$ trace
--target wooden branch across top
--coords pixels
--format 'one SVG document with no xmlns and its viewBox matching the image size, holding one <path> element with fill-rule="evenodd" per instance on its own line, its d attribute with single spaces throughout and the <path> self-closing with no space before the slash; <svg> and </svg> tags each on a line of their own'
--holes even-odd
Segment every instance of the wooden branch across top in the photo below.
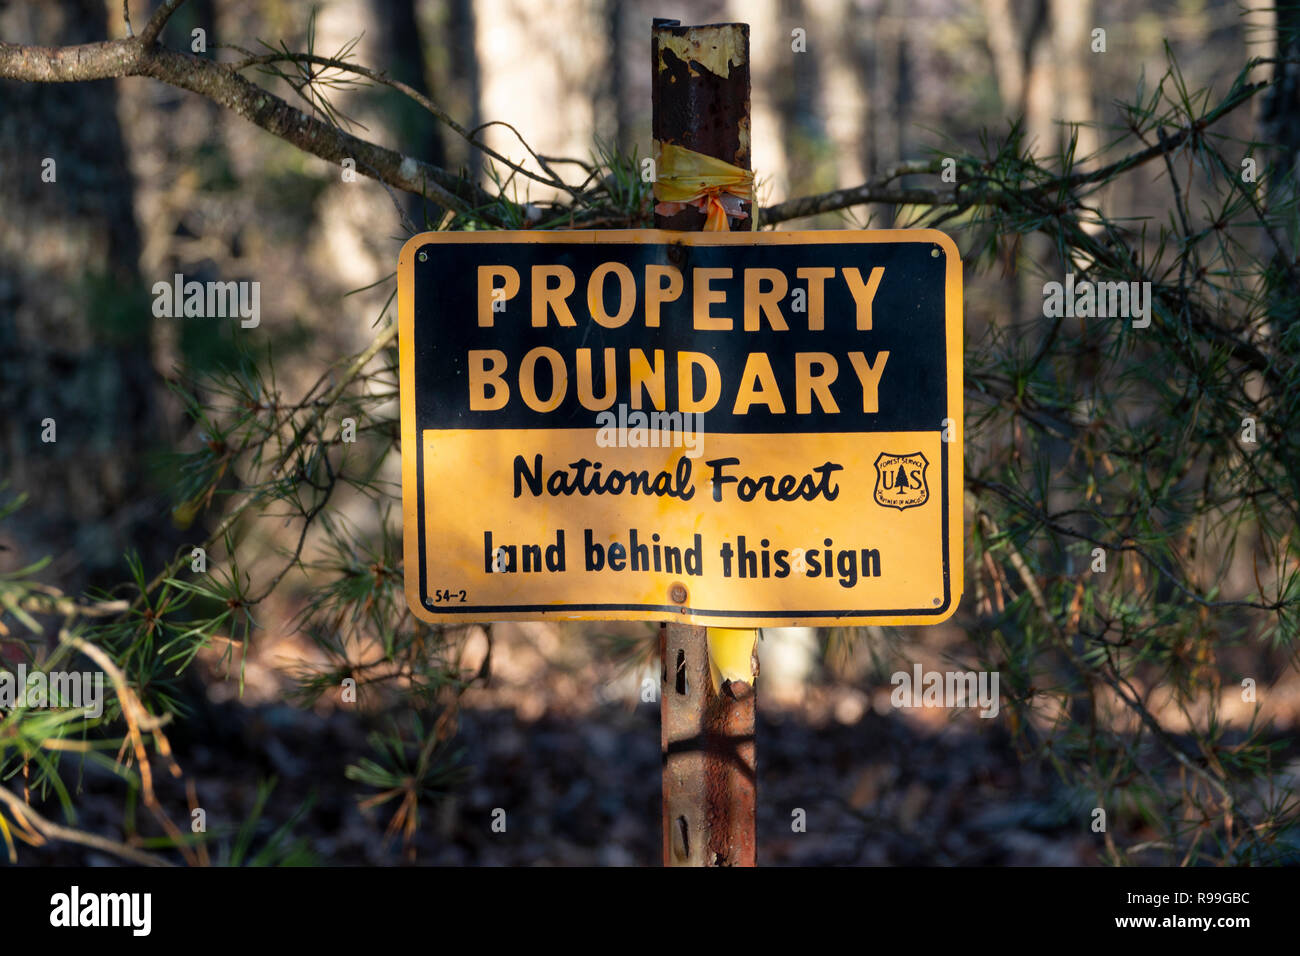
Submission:
<svg viewBox="0 0 1300 956">
<path fill-rule="evenodd" d="M 477 210 L 480 217 L 500 227 L 507 223 L 490 210 L 497 199 L 478 186 L 438 166 L 361 139 L 305 113 L 239 74 L 238 69 L 283 56 L 251 57 L 239 64 L 226 64 L 158 46 L 155 39 L 181 0 L 167 0 L 154 14 L 139 37 L 62 47 L 27 46 L 0 42 L 0 78 L 31 82 L 74 82 L 142 75 L 205 96 L 301 149 L 335 164 L 353 158 L 359 172 L 397 189 L 424 196 L 458 213 Z M 1099 184 L 1178 148 L 1267 87 L 1268 83 L 1236 84 L 1223 101 L 1197 121 L 1166 136 L 1164 140 L 1097 169 L 1064 174 L 1013 195 L 988 181 L 930 188 L 893 185 L 903 175 L 938 172 L 939 161 L 905 161 L 858 186 L 790 200 L 758 210 L 757 225 L 761 227 L 869 203 L 964 208 L 979 204 L 1009 206 Z M 481 144 L 424 97 L 376 72 L 342 63 L 330 63 L 389 86 L 417 100 L 425 109 L 517 172 L 527 172 Z M 326 63 L 328 59 L 301 54 L 302 61 Z"/>
<path fill-rule="evenodd" d="M 61 47 L 29 46 L 0 42 L 0 78 L 39 83 L 78 82 L 133 76 L 149 77 L 207 98 L 305 151 L 333 163 L 354 159 L 360 172 L 397 189 L 424 196 L 458 212 L 482 210 L 495 200 L 485 190 L 438 166 L 363 140 L 305 113 L 239 74 L 237 67 L 158 46 L 155 39 L 179 2 L 169 2 L 160 7 L 138 37 Z M 889 175 L 853 188 L 791 200 L 760 210 L 759 225 L 768 225 L 870 202 L 925 205 L 950 205 L 954 200 L 953 189 L 892 188 L 887 183 L 898 176 Z M 357 68 L 356 73 L 399 87 L 371 71 Z M 902 172 L 927 172 L 931 163 L 923 162 Z M 238 66 L 254 65 L 262 58 L 248 58 Z M 436 115 L 440 113 L 426 100 L 420 104 Z M 305 57 L 318 62 L 323 58 Z"/>
<path fill-rule="evenodd" d="M 26 46 L 0 42 L 0 78 L 31 82 L 77 82 L 132 76 L 148 77 L 202 95 L 307 152 L 334 163 L 353 158 L 358 171 L 398 189 L 426 197 L 460 213 L 492 203 L 492 197 L 479 187 L 433 164 L 360 139 L 308 115 L 221 63 L 144 42 L 144 34 L 140 37 L 62 47 Z"/>
</svg>

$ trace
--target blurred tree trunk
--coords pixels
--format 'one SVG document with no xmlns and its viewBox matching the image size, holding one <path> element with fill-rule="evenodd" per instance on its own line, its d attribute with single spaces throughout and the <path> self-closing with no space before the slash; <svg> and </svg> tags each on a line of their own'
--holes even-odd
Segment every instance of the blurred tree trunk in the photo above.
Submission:
<svg viewBox="0 0 1300 956">
<path fill-rule="evenodd" d="M 1045 112 L 1042 95 L 1047 58 L 1039 56 L 1046 23 L 1047 0 L 1031 0 L 1027 7 L 1017 12 L 1011 0 L 985 0 L 984 7 L 988 42 L 1000 99 L 1007 119 L 1023 121 L 1025 143 L 1035 143 L 1043 134 Z M 1002 251 L 1009 315 L 1023 315 L 1024 300 L 1018 260 L 1022 253 L 1022 241 L 1015 237 Z M 1037 238 L 1030 236 L 1026 241 L 1033 244 Z"/>
<path fill-rule="evenodd" d="M 0 408 L 0 480 L 9 482 L 8 494 L 28 492 L 31 501 L 9 528 L 8 551 L 0 551 L 3 566 L 54 554 L 51 576 L 71 585 L 97 581 L 101 572 L 120 565 L 123 541 L 157 541 L 157 535 L 136 533 L 136 526 L 157 515 L 158 505 L 145 499 L 145 464 L 157 417 L 150 352 L 151 307 L 138 272 L 140 240 L 133 208 L 133 189 L 118 121 L 115 82 L 40 84 L 0 82 L 0 164 L 6 181 L 0 199 Z M 72 0 L 63 4 L 16 0 L 0 9 L 0 34 L 8 41 L 43 44 L 81 43 L 125 35 L 120 13 L 109 23 L 104 0 Z M 43 420 L 54 419 L 56 442 L 42 442 Z"/>
<path fill-rule="evenodd" d="M 1093 0 L 1051 0 L 1050 11 L 1054 54 L 1053 77 L 1055 87 L 1056 117 L 1067 124 L 1078 124 L 1074 131 L 1077 136 L 1076 159 L 1091 155 L 1098 149 L 1098 142 L 1093 101 L 1094 77 L 1100 65 L 1106 62 L 1106 56 L 1118 56 L 1118 53 L 1094 53 L 1091 48 L 1091 32 L 1095 23 Z M 1067 145 L 1072 130 L 1068 125 L 1059 128 L 1056 135 Z M 1091 168 L 1092 164 L 1084 163 L 1081 168 Z"/>
<path fill-rule="evenodd" d="M 819 191 L 863 182 L 869 174 L 862 162 L 861 145 L 866 132 L 864 125 L 868 114 L 866 88 L 859 78 L 858 62 L 863 53 L 861 41 L 852 30 L 844 30 L 842 25 L 853 21 L 856 11 L 852 0 L 811 0 L 809 7 L 814 16 L 813 28 L 818 36 L 827 37 L 824 46 L 818 46 L 817 58 L 820 75 L 817 92 L 818 108 L 832 155 L 822 158 L 823 176 L 811 186 Z"/>
<path fill-rule="evenodd" d="M 769 81 L 777 84 L 770 92 L 775 102 L 780 131 L 780 145 L 786 161 L 789 190 L 804 188 L 812 179 L 815 144 L 820 136 L 816 95 L 819 84 L 819 54 L 798 59 L 789 46 L 791 30 L 797 26 L 808 30 L 811 20 L 802 0 L 779 0 L 775 48 L 784 67 L 771 72 Z"/>
<path fill-rule="evenodd" d="M 448 0 L 448 26 L 451 39 L 450 78 L 462 108 L 456 115 L 461 124 L 469 129 L 476 129 L 482 122 L 482 79 L 477 50 L 477 27 L 472 0 Z M 483 156 L 481 151 L 470 149 L 464 166 L 469 176 L 475 183 L 481 178 L 483 167 Z"/>
<path fill-rule="evenodd" d="M 1016 19 L 1009 0 L 984 0 L 984 8 L 989 47 L 1000 99 L 1006 111 L 1016 114 L 1023 111 L 1027 52 L 1027 48 L 1016 25 Z"/>
<path fill-rule="evenodd" d="M 622 152 L 630 152 L 636 144 L 637 137 L 628 108 L 626 89 L 628 85 L 627 70 L 628 66 L 623 48 L 623 38 L 627 24 L 627 11 L 622 0 L 605 0 L 603 18 L 605 31 L 606 71 L 609 83 L 597 92 L 598 99 L 597 110 L 604 136 L 610 139 Z M 640 59 L 634 59 L 633 63 L 641 63 Z"/>
<path fill-rule="evenodd" d="M 377 48 L 388 52 L 387 72 L 394 79 L 404 83 L 436 102 L 438 97 L 430 85 L 430 72 L 422 36 L 417 19 L 414 0 L 377 0 L 375 7 L 380 33 Z M 401 148 L 440 167 L 447 166 L 442 124 L 415 103 L 405 98 L 395 98 L 398 112 L 397 125 Z M 431 202 L 421 211 L 421 199 L 408 194 L 403 200 L 408 214 L 418 227 L 423 228 L 426 216 L 435 225 L 443 212 L 443 208 Z"/>
<path fill-rule="evenodd" d="M 1300 43 L 1300 0 L 1279 0 L 1276 6 L 1276 46 L 1274 54 L 1273 75 L 1276 84 L 1272 89 L 1260 115 L 1260 138 L 1267 145 L 1258 174 L 1264 185 L 1269 207 L 1274 213 L 1300 198 Z M 1289 227 L 1275 233 L 1283 245 L 1274 250 L 1273 266 L 1274 289 L 1270 290 L 1270 310 L 1276 330 L 1288 329 L 1300 318 L 1300 291 L 1296 287 L 1295 277 L 1300 266 L 1294 245 L 1300 230 L 1296 225 L 1300 214 L 1292 204 Z"/>
<path fill-rule="evenodd" d="M 1273 191 L 1287 196 L 1294 195 L 1300 186 L 1300 61 L 1300 0 L 1279 0 L 1276 9 L 1276 35 L 1275 62 L 1272 67 L 1275 84 L 1261 113 L 1261 139 L 1272 145 L 1264 163 L 1266 173 L 1265 182 Z"/>
<path fill-rule="evenodd" d="M 1277 61 L 1273 65 L 1273 75 L 1276 82 L 1262 117 L 1268 141 L 1274 144 L 1274 155 L 1271 162 L 1272 168 L 1292 183 L 1297 182 L 1297 161 L 1300 157 L 1300 61 L 1300 4 L 1300 0 L 1278 0 L 1275 11 L 1276 21 L 1276 47 L 1274 55 Z"/>
<path fill-rule="evenodd" d="M 901 161 L 906 149 L 906 129 L 909 122 L 910 83 L 907 26 L 908 10 L 907 0 L 882 0 L 872 26 L 872 33 L 875 38 L 875 54 L 871 72 L 870 93 L 870 111 L 873 118 L 872 135 L 868 168 L 875 174 Z M 894 227 L 897 210 L 892 204 L 880 207 L 879 226 L 886 228 Z M 905 177 L 898 185 L 906 185 Z"/>
</svg>

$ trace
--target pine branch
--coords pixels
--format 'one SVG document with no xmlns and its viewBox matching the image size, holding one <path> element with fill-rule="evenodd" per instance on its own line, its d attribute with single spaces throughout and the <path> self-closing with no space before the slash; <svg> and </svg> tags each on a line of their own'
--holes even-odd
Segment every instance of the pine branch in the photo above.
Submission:
<svg viewBox="0 0 1300 956">
<path fill-rule="evenodd" d="M 61 47 L 27 46 L 0 42 L 0 79 L 42 83 L 76 82 L 136 76 L 148 77 L 200 95 L 232 111 L 283 140 L 334 164 L 352 158 L 360 171 L 395 188 L 424 197 L 462 213 L 492 204 L 493 198 L 473 184 L 423 160 L 368 142 L 308 115 L 224 65 L 188 53 L 169 50 L 145 42 L 145 34 L 140 37 Z M 164 11 L 171 12 L 168 4 L 155 15 L 155 21 Z"/>
<path fill-rule="evenodd" d="M 1096 170 L 1055 177 L 1027 190 L 1008 193 L 999 182 L 962 183 L 952 188 L 891 188 L 887 184 L 905 175 L 939 172 L 942 160 L 904 162 L 859 186 L 789 200 L 760 210 L 759 225 L 764 226 L 870 203 L 879 203 L 962 208 L 983 204 L 1006 208 L 1017 202 L 1030 202 L 1073 192 L 1091 186 L 1108 183 L 1116 177 L 1166 155 L 1246 103 L 1270 84 L 1263 82 L 1237 85 L 1218 106 L 1193 123 L 1163 138 L 1159 144 L 1141 149 Z"/>
<path fill-rule="evenodd" d="M 12 816 L 28 831 L 30 841 L 33 834 L 41 842 L 48 840 L 58 840 L 77 844 L 111 854 L 129 862 L 144 866 L 161 867 L 170 867 L 175 865 L 164 858 L 89 832 L 62 826 L 43 817 L 6 787 L 0 785 L 0 802 L 6 806 Z"/>
</svg>

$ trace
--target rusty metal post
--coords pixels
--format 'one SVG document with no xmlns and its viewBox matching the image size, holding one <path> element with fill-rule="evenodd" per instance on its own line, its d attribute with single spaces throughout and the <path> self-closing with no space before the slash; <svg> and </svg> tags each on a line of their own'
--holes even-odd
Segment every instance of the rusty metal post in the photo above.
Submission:
<svg viewBox="0 0 1300 956">
<path fill-rule="evenodd" d="M 753 681 L 723 681 L 716 689 L 711 675 L 707 628 L 666 623 L 661 629 L 661 736 L 664 866 L 754 866 L 756 862 L 756 784 L 755 695 Z M 677 20 L 655 19 L 652 29 L 652 127 L 656 146 L 672 143 L 750 169 L 750 78 L 748 25 L 735 23 L 683 27 Z M 657 228 L 698 231 L 704 227 L 705 213 L 689 206 L 674 215 L 654 217 Z M 752 229 L 753 213 L 747 203 L 741 206 L 750 218 L 729 218 L 731 229 Z M 687 257 L 691 247 L 681 247 Z"/>
<path fill-rule="evenodd" d="M 749 25 L 730 23 L 683 27 L 676 20 L 654 19 L 652 29 L 652 134 L 656 145 L 673 144 L 720 159 L 746 170 L 751 169 Z M 656 228 L 689 231 L 702 231 L 706 214 L 692 207 L 669 217 L 655 215 Z M 729 218 L 730 229 L 753 229 L 754 216 L 749 203 L 742 203 L 748 219 Z"/>
<path fill-rule="evenodd" d="M 660 631 L 661 671 L 661 726 L 663 842 L 664 866 L 754 866 L 756 862 L 756 781 L 755 692 L 753 683 L 727 680 L 715 691 L 710 673 L 707 628 L 664 623 Z"/>
</svg>

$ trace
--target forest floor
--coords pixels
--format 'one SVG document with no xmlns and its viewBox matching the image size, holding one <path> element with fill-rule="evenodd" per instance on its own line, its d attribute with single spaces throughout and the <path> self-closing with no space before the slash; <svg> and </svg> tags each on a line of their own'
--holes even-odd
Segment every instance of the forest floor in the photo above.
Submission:
<svg viewBox="0 0 1300 956">
<path fill-rule="evenodd" d="M 242 698 L 231 683 L 195 675 L 189 686 L 198 700 L 193 718 L 175 724 L 170 737 L 186 776 L 194 782 L 219 848 L 254 806 L 260 782 L 276 779 L 252 848 L 306 805 L 291 831 L 316 863 L 340 865 L 648 865 L 661 861 L 659 723 L 658 704 L 638 699 L 639 674 L 618 671 L 541 625 L 498 634 L 493 646 L 493 680 L 464 696 L 455 745 L 463 748 L 464 781 L 422 815 L 411 843 L 384 835 L 397 801 L 362 810 L 359 801 L 371 792 L 344 778 L 345 767 L 371 754 L 365 737 L 389 715 L 359 714 L 328 703 L 308 710 L 285 703 L 291 668 L 311 653 L 306 644 L 286 637 L 250 655 Z M 1106 835 L 1092 832 L 1092 799 L 1063 785 L 1047 765 L 1018 755 L 1001 722 L 937 709 L 901 710 L 889 706 L 889 686 L 845 683 L 820 674 L 792 692 L 760 694 L 758 738 L 758 856 L 763 865 L 1095 865 L 1102 862 Z M 122 833 L 122 781 L 89 765 L 80 769 L 79 826 L 104 834 Z M 22 851 L 22 863 L 114 863 L 108 856 L 66 844 Z M 1113 839 L 1125 844 L 1156 837 L 1138 822 L 1109 816 Z M 163 778 L 158 792 L 177 820 L 186 817 L 183 789 Z M 505 833 L 491 827 L 497 807 L 505 811 Z M 1148 864 L 1167 864 L 1163 854 L 1152 852 Z"/>
</svg>

